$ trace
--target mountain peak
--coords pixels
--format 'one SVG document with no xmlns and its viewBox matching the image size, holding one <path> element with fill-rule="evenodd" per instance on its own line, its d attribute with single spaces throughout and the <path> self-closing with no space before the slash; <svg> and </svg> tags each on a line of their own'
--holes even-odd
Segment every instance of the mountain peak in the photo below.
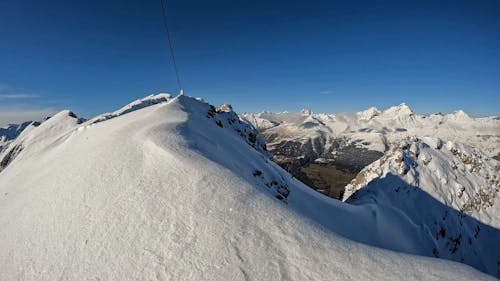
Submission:
<svg viewBox="0 0 500 281">
<path fill-rule="evenodd" d="M 375 107 L 371 107 L 369 108 L 364 110 L 357 113 L 358 116 L 360 120 L 370 120 L 374 117 L 380 114 L 380 111 Z"/>
<path fill-rule="evenodd" d="M 352 206 L 320 196 L 269 160 L 254 128 L 226 106 L 217 108 L 194 98 L 182 96 L 165 100 L 149 96 L 103 118 L 101 123 L 78 124 L 70 111 L 63 111 L 15 140 L 0 161 L 0 167 L 8 167 L 0 172 L 0 221 L 5 222 L 0 229 L 1 280 L 11 280 L 18 276 L 36 276 L 38 280 L 52 280 L 60 277 L 79 280 L 89 275 L 115 280 L 142 279 L 252 279 L 327 279 L 331 276 L 347 276 L 357 279 L 366 278 L 366 273 L 358 270 L 360 265 L 370 273 L 369 280 L 400 279 L 401 272 L 421 280 L 430 274 L 437 279 L 486 280 L 486 276 L 470 268 L 453 263 L 425 259 L 383 250 L 376 247 L 416 254 L 431 255 L 435 242 L 434 234 L 389 208 L 379 208 L 373 204 Z M 324 263 L 342 265 L 347 255 L 357 263 L 332 268 Z M 483 265 L 466 260 L 470 264 L 484 270 Z M 488 233 L 482 225 L 481 237 Z M 280 268 L 269 266 L 270 259 Z M 356 242 L 363 242 L 375 247 L 365 246 Z M 108 260 L 116 260 L 110 268 Z M 326 245 L 318 252 L 317 245 Z M 331 214 L 339 214 L 333 221 Z"/>
<path fill-rule="evenodd" d="M 66 109 L 57 113 L 52 116 L 47 118 L 42 124 L 57 124 L 61 122 L 63 122 L 63 120 L 71 120 L 76 119 L 77 124 L 81 123 L 85 121 L 85 119 L 83 118 L 78 117 L 74 112 L 68 109 Z"/>
<path fill-rule="evenodd" d="M 313 114 L 312 110 L 310 109 L 301 109 L 300 113 L 304 115 L 309 115 Z"/>
<path fill-rule="evenodd" d="M 218 110 L 224 112 L 233 112 L 233 109 L 231 105 L 226 103 L 224 103 L 220 105 L 217 109 Z"/>
<path fill-rule="evenodd" d="M 91 119 L 90 123 L 96 123 L 108 120 L 130 112 L 144 108 L 156 104 L 170 101 L 172 99 L 172 95 L 168 93 L 160 93 L 158 94 L 153 94 L 140 99 L 138 99 L 111 113 L 105 113 Z"/>
<path fill-rule="evenodd" d="M 466 119 L 470 119 L 470 117 L 465 111 L 461 110 L 457 110 L 448 115 L 448 117 L 452 119 L 459 120 L 459 119 L 463 120 Z"/>
<path fill-rule="evenodd" d="M 396 106 L 393 106 L 384 111 L 385 114 L 407 115 L 409 115 L 414 114 L 413 110 L 405 103 L 404 102 Z"/>
</svg>

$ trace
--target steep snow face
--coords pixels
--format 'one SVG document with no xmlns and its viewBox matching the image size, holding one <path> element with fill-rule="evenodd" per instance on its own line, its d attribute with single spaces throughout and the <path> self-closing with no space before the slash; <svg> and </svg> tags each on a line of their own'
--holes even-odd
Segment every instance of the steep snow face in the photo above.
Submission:
<svg viewBox="0 0 500 281">
<path fill-rule="evenodd" d="M 250 118 L 248 121 L 254 125 L 256 127 L 261 129 L 266 129 L 279 125 L 279 122 L 262 118 L 256 115 L 248 115 L 248 118 Z"/>
<path fill-rule="evenodd" d="M 2 151 L 5 146 L 13 140 L 27 127 L 34 122 L 28 121 L 21 124 L 11 124 L 3 128 L 0 128 L 0 152 Z"/>
<path fill-rule="evenodd" d="M 15 139 L 26 127 L 32 123 L 32 121 L 28 121 L 21 124 L 11 124 L 3 128 L 0 128 L 0 136 L 5 139 L 10 140 Z"/>
<path fill-rule="evenodd" d="M 498 232 L 500 225 L 500 203 L 498 199 L 500 192 L 500 162 L 490 158 L 478 150 L 468 146 L 434 138 L 414 139 L 405 140 L 394 146 L 380 159 L 363 169 L 345 190 L 344 201 L 361 205 L 373 203 L 395 209 L 407 215 L 414 223 L 419 224 L 435 235 L 435 246 L 432 253 L 438 257 L 442 257 L 474 263 L 466 260 L 476 257 L 489 262 L 489 272 L 499 271 L 497 262 L 500 258 L 500 236 Z M 428 205 L 434 201 L 442 203 L 434 206 Z M 444 205 L 453 208 L 451 211 Z"/>
<path fill-rule="evenodd" d="M 78 124 L 82 123 L 84 119 L 79 118 L 72 112 L 68 110 L 63 110 L 42 123 L 35 122 L 26 127 L 17 138 L 10 143 L 0 153 L 0 172 L 16 158 L 23 150 L 22 158 L 30 161 L 29 159 L 39 152 L 40 147 L 45 147 L 50 144 L 55 145 L 61 141 L 60 135 L 74 129 Z"/>
<path fill-rule="evenodd" d="M 86 125 L 90 125 L 111 119 L 149 106 L 169 101 L 172 97 L 171 94 L 161 93 L 162 94 L 150 95 L 137 100 L 111 113 L 106 113 L 98 116 L 87 121 L 86 119 L 78 117 L 69 110 L 64 110 L 40 122 L 31 122 L 21 130 L 17 130 L 17 135 L 11 133 L 10 135 L 14 137 L 3 143 L 3 150 L 0 137 L 0 172 L 16 158 L 25 147 L 29 147 L 29 150 L 33 150 L 37 151 L 37 147 L 42 147 L 51 142 L 55 141 L 59 135 L 75 129 L 81 123 L 86 122 Z M 23 157 L 30 157 L 30 152 L 25 152 Z M 20 134 L 25 130 L 26 134 Z"/>
<path fill-rule="evenodd" d="M 413 110 L 405 103 L 399 104 L 401 105 L 391 107 L 381 113 L 384 115 L 391 116 L 393 117 L 396 116 L 406 116 L 414 114 Z"/>
<path fill-rule="evenodd" d="M 168 101 L 152 105 L 97 123 L 90 121 L 81 124 L 67 111 L 60 113 L 38 127 L 24 132 L 15 142 L 24 144 L 24 149 L 0 174 L 0 280 L 7 280 L 248 280 L 422 280 L 490 280 L 494 279 L 465 265 L 448 261 L 403 254 L 363 245 L 344 238 L 390 249 L 425 255 L 433 245 L 426 230 L 410 221 L 405 215 L 373 205 L 353 206 L 321 196 L 296 180 L 269 160 L 264 150 L 249 134 L 252 128 L 226 107 L 219 109 L 183 95 Z M 487 269 L 482 263 L 476 268 Z"/>
<path fill-rule="evenodd" d="M 363 111 L 357 113 L 359 120 L 363 120 L 367 121 L 370 120 L 376 116 L 380 115 L 381 112 L 376 108 L 374 106 Z"/>
<path fill-rule="evenodd" d="M 409 138 L 394 146 L 380 159 L 363 169 L 353 181 L 346 188 L 343 199 L 345 201 L 356 191 L 367 186 L 372 181 L 378 178 L 383 178 L 390 174 L 398 175 L 408 184 L 422 189 L 445 205 L 468 214 L 484 223 L 500 228 L 500 203 L 496 203 L 500 188 L 500 162 L 489 157 L 477 149 L 461 144 L 449 141 L 445 142 L 436 138 Z"/>
</svg>

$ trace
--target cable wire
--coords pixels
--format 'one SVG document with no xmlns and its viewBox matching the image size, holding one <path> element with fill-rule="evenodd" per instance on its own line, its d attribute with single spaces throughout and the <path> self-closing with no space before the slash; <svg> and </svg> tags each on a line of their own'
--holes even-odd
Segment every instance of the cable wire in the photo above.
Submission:
<svg viewBox="0 0 500 281">
<path fill-rule="evenodd" d="M 162 9 L 163 22 L 168 41 L 169 49 L 175 73 L 178 86 L 181 92 L 183 91 L 179 73 L 178 68 L 175 57 L 174 52 L 171 35 L 169 30 L 168 23 L 167 13 L 166 9 L 167 5 L 167 0 L 160 0 Z"/>
</svg>

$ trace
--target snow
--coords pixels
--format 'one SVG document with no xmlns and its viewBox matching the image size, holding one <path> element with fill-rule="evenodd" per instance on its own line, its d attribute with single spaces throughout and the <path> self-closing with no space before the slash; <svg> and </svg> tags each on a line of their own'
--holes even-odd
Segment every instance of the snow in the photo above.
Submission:
<svg viewBox="0 0 500 281">
<path fill-rule="evenodd" d="M 380 208 L 386 207 L 400 210 L 415 223 L 425 225 L 429 232 L 436 233 L 435 252 L 436 256 L 463 261 L 476 266 L 480 263 L 492 274 L 497 272 L 500 249 L 500 230 L 500 205 L 498 201 L 500 186 L 500 178 L 498 174 L 500 162 L 490 158 L 477 149 L 449 141 L 443 146 L 441 140 L 427 137 L 422 139 L 410 138 L 393 147 L 380 159 L 363 169 L 353 181 L 345 188 L 344 201 L 361 205 L 376 202 Z M 457 241 L 456 245 L 449 241 Z"/>
<path fill-rule="evenodd" d="M 10 124 L 4 127 L 0 128 L 0 152 L 1 152 L 3 148 L 7 146 L 10 142 L 19 136 L 22 131 L 33 123 L 32 121 L 28 121 L 21 124 Z"/>
<path fill-rule="evenodd" d="M 457 110 L 452 113 L 448 115 L 447 114 L 447 119 L 451 120 L 460 121 L 470 121 L 471 119 L 471 117 L 466 113 L 462 110 Z"/>
<path fill-rule="evenodd" d="M 381 113 L 378 109 L 374 107 L 371 107 L 363 111 L 357 113 L 359 120 L 363 120 L 367 121 L 370 120 Z"/>
<path fill-rule="evenodd" d="M 372 204 L 352 205 L 324 197 L 302 184 L 269 160 L 260 142 L 253 137 L 254 129 L 226 107 L 220 110 L 185 95 L 155 103 L 153 96 L 140 101 L 138 106 L 82 123 L 69 111 L 61 112 L 39 126 L 24 131 L 9 147 L 22 146 L 22 150 L 0 174 L 0 280 L 423 280 L 491 280 L 495 279 L 466 265 L 444 260 L 401 253 L 426 254 L 425 250 L 433 241 L 404 215 Z M 6 156 L 7 150 L 0 154 L 0 158 Z"/>
<path fill-rule="evenodd" d="M 141 99 L 139 99 L 125 106 L 118 110 L 111 113 L 106 113 L 98 116 L 92 119 L 90 123 L 96 123 L 100 122 L 117 117 L 130 112 L 149 106 L 156 104 L 165 102 L 171 99 L 173 95 L 166 93 L 159 93 L 161 94 L 151 95 L 147 96 Z"/>
<path fill-rule="evenodd" d="M 0 136 L 10 140 L 16 138 L 22 131 L 23 130 L 32 123 L 32 121 L 28 121 L 21 124 L 10 124 L 4 127 L 0 128 Z"/>
<path fill-rule="evenodd" d="M 382 115 L 391 116 L 409 115 L 414 114 L 413 110 L 405 103 L 401 103 L 400 105 L 391 107 L 382 112 Z"/>
<path fill-rule="evenodd" d="M 385 152 L 388 146 L 405 138 L 413 136 L 441 138 L 446 141 L 455 141 L 479 148 L 490 157 L 500 155 L 500 117 L 471 117 L 461 110 L 446 115 L 438 114 L 426 115 L 416 114 L 407 104 L 403 103 L 381 111 L 373 107 L 363 111 L 352 114 L 341 113 L 335 114 L 317 114 L 309 111 L 307 115 L 302 112 L 280 113 L 274 113 L 268 112 L 242 115 L 242 117 L 250 122 L 261 131 L 266 138 L 273 136 L 272 141 L 267 144 L 271 151 L 282 142 L 294 140 L 303 144 L 314 141 L 319 138 L 328 138 L 323 151 L 327 151 L 335 139 L 347 139 L 349 142 L 370 150 Z M 318 126 L 306 128 L 302 125 L 307 122 L 306 118 L 312 118 L 318 120 Z"/>
<path fill-rule="evenodd" d="M 363 181 L 355 180 L 347 186 L 344 195 L 344 202 L 356 191 L 365 187 L 376 178 L 382 178 L 391 173 L 395 173 L 399 167 L 406 166 L 405 170 L 413 170 L 419 177 L 414 177 L 410 174 L 399 174 L 404 181 L 411 185 L 416 185 L 444 204 L 452 207 L 457 210 L 467 209 L 469 214 L 485 224 L 500 228 L 500 204 L 495 204 L 500 188 L 500 178 L 497 173 L 500 168 L 500 162 L 487 156 L 480 151 L 469 146 L 449 141 L 443 146 L 441 139 L 427 137 L 419 139 L 415 138 L 403 141 L 398 145 L 393 146 L 383 157 L 362 170 Z M 461 192 L 466 191 L 465 196 L 454 194 L 448 187 L 450 182 L 452 186 L 460 186 Z M 482 197 L 480 204 L 475 204 L 474 197 Z"/>
</svg>

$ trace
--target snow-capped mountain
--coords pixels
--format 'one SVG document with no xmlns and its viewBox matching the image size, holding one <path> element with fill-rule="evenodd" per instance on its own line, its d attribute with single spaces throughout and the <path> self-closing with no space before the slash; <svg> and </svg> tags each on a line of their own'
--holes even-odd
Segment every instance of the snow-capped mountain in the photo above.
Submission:
<svg viewBox="0 0 500 281">
<path fill-rule="evenodd" d="M 495 247 L 491 257 L 482 256 L 481 258 L 500 261 L 500 236 L 497 231 L 500 227 L 500 175 L 500 162 L 490 158 L 480 151 L 469 146 L 434 138 L 409 138 L 391 147 L 383 157 L 363 169 L 351 183 L 346 186 L 343 200 L 352 204 L 376 204 L 381 208 L 395 209 L 405 214 L 416 224 L 425 225 L 426 230 L 435 234 L 434 255 L 464 261 L 479 255 L 483 247 Z M 438 208 L 432 207 L 434 201 L 439 201 Z M 495 266 L 491 264 L 491 271 L 495 271 Z M 500 269 L 497 264 L 496 271 Z M 482 238 L 483 242 L 477 243 Z"/>
<path fill-rule="evenodd" d="M 0 128 L 0 152 L 2 151 L 3 147 L 4 147 L 13 140 L 18 137 L 21 132 L 28 126 L 33 123 L 32 121 L 28 121 L 20 124 L 11 124 L 6 126 L 2 128 Z"/>
<path fill-rule="evenodd" d="M 184 96 L 179 96 L 107 118 L 82 122 L 70 111 L 62 111 L 37 127 L 29 127 L 0 154 L 4 167 L 0 175 L 0 280 L 246 280 L 423 280 L 489 280 L 493 278 L 463 264 L 432 258 L 436 235 L 428 230 L 427 222 L 417 221 L 387 204 L 349 204 L 328 198 L 313 191 L 271 161 L 254 128 L 236 115 L 228 105 L 216 108 L 200 100 Z M 485 239 L 498 237 L 498 232 L 472 217 L 466 217 L 481 226 L 479 238 L 474 241 L 477 254 L 461 261 L 497 277 L 497 260 L 490 259 L 498 250 L 498 241 Z M 425 207 L 453 212 L 454 209 L 436 201 L 425 201 Z M 443 258 L 460 261 L 459 257 L 451 255 Z"/>
<path fill-rule="evenodd" d="M 477 118 L 471 117 L 461 110 L 445 115 L 438 113 L 430 115 L 424 115 L 416 114 L 408 105 L 404 103 L 381 111 L 373 107 L 354 114 L 316 114 L 309 110 L 293 113 L 271 113 L 267 112 L 254 114 L 243 114 L 242 117 L 249 121 L 257 128 L 262 131 L 263 136 L 272 140 L 268 144 L 270 149 L 280 146 L 285 142 L 297 142 L 304 146 L 309 142 L 314 144 L 312 150 L 316 155 L 333 157 L 331 148 L 335 139 L 346 138 L 348 143 L 352 143 L 361 148 L 383 152 L 387 150 L 388 145 L 407 136 L 423 136 L 436 137 L 452 141 L 456 141 L 476 147 L 485 152 L 488 156 L 493 157 L 500 154 L 500 117 L 483 117 Z"/>
<path fill-rule="evenodd" d="M 486 155 L 500 159 L 500 117 L 486 117 L 476 118 L 468 116 L 464 111 L 458 111 L 445 115 L 439 114 L 423 115 L 417 114 L 405 103 L 381 111 L 373 107 L 357 113 L 351 114 L 342 113 L 336 114 L 318 114 L 305 110 L 298 112 L 243 114 L 242 118 L 246 119 L 259 129 L 274 157 L 274 160 L 303 181 L 330 196 L 338 198 L 345 185 L 364 167 L 381 157 L 390 146 L 409 136 L 428 137 L 436 137 L 445 140 L 460 142 L 481 149 Z"/>
<path fill-rule="evenodd" d="M 389 174 L 397 175 L 410 185 L 420 188 L 430 194 L 442 203 L 464 212 L 487 224 L 500 228 L 500 204 L 495 204 L 500 191 L 500 162 L 486 155 L 479 150 L 469 146 L 449 141 L 444 142 L 438 138 L 425 137 L 421 139 L 415 138 L 408 138 L 393 146 L 378 160 L 364 168 L 351 183 L 347 185 L 343 197 L 344 201 L 351 197 L 356 191 L 367 186 L 373 180 L 385 177 Z"/>
<path fill-rule="evenodd" d="M 139 109 L 160 103 L 166 102 L 172 99 L 172 95 L 167 93 L 162 93 L 154 95 L 150 95 L 132 102 L 117 110 L 113 112 L 109 113 L 105 113 L 95 117 L 90 120 L 90 123 L 96 123 L 108 120 Z"/>
</svg>

